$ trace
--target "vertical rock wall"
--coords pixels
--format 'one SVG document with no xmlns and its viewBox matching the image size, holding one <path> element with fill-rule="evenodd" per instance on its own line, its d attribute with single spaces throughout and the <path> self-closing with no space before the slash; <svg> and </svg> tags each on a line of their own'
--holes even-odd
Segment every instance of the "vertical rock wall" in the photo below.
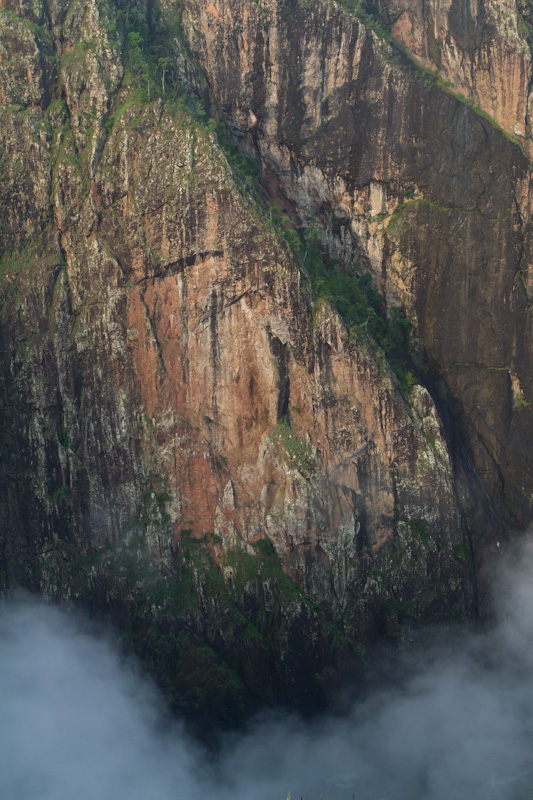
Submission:
<svg viewBox="0 0 533 800">
<path fill-rule="evenodd" d="M 262 167 L 264 182 L 283 197 L 287 210 L 307 225 L 316 220 L 329 232 L 329 245 L 355 269 L 370 269 L 388 307 L 401 303 L 414 322 L 430 364 L 442 377 L 455 401 L 462 435 L 490 496 L 495 515 L 526 525 L 531 513 L 530 408 L 531 387 L 530 246 L 530 208 L 529 161 L 486 119 L 444 90 L 369 28 L 329 3 L 312 8 L 282 2 L 260 5 L 229 1 L 219 6 L 185 7 L 182 25 L 229 122 L 244 137 Z"/>
<path fill-rule="evenodd" d="M 475 563 L 482 530 L 490 541 L 511 519 L 528 520 L 531 476 L 529 459 L 528 166 L 519 150 L 486 121 L 397 61 L 392 47 L 333 4 L 266 3 L 119 4 L 72 2 L 0 6 L 0 130 L 2 413 L 1 548 L 3 585 L 22 584 L 52 597 L 82 604 L 112 618 L 158 675 L 176 706 L 195 713 L 215 702 L 219 719 L 247 711 L 260 699 L 311 707 L 339 658 L 356 659 L 360 643 L 423 621 L 456 619 L 476 613 Z M 386 312 L 401 304 L 410 315 L 432 371 L 402 390 L 381 349 L 361 329 L 350 332 L 328 301 L 314 297 L 304 264 L 267 204 L 276 197 L 297 225 L 317 225 L 322 241 L 347 273 L 370 271 Z M 238 156 L 202 108 L 204 102 L 214 115 L 218 104 L 232 132 L 256 158 L 262 188 L 250 188 Z"/>
</svg>

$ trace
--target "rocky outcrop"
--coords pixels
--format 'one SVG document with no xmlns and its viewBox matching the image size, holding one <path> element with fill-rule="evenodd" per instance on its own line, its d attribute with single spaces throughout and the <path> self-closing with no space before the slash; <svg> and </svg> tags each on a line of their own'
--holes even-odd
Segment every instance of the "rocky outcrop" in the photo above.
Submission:
<svg viewBox="0 0 533 800">
<path fill-rule="evenodd" d="M 520 141 L 531 156 L 531 102 L 530 87 L 532 70 L 530 44 L 532 40 L 530 13 L 527 3 L 514 0 L 450 0 L 444 2 L 421 2 L 417 0 L 379 0 L 375 5 L 382 19 L 390 28 L 393 37 L 410 51 L 426 69 L 437 71 L 446 84 L 443 88 L 457 92 L 470 100 L 486 112 L 507 132 Z"/>
<path fill-rule="evenodd" d="M 329 232 L 329 244 L 337 255 L 370 269 L 388 306 L 401 302 L 415 324 L 430 364 L 439 371 L 465 417 L 463 428 L 476 467 L 488 489 L 495 514 L 505 518 L 509 507 L 513 519 L 523 525 L 530 519 L 531 469 L 529 458 L 531 355 L 529 324 L 529 229 L 531 216 L 528 161 L 488 122 L 401 59 L 397 51 L 359 21 L 330 4 L 311 9 L 283 3 L 258 5 L 229 1 L 216 10 L 212 5 L 186 7 L 182 21 L 190 43 L 231 126 L 241 134 L 260 163 L 265 183 L 285 198 L 287 210 L 305 223 L 318 219 Z M 241 30 L 234 37 L 232 24 Z"/>
<path fill-rule="evenodd" d="M 308 707 L 318 703 L 340 658 L 357 661 L 360 644 L 380 635 L 397 635 L 405 624 L 470 616 L 476 609 L 475 568 L 482 530 L 488 540 L 501 534 L 512 514 L 522 523 L 528 518 L 531 477 L 528 456 L 530 377 L 528 315 L 528 166 L 519 150 L 483 119 L 396 60 L 389 45 L 335 5 L 306 6 L 284 2 L 122 6 L 75 2 L 1 8 L 0 121 L 4 144 L 0 159 L 2 335 L 2 564 L 4 586 L 22 585 L 111 616 L 163 683 L 175 706 L 198 716 L 211 705 L 219 720 L 246 713 L 259 699 Z M 370 272 L 382 298 L 382 326 L 401 304 L 417 328 L 418 352 L 408 353 L 409 381 L 400 384 L 383 351 L 368 335 L 372 305 L 365 321 L 349 330 L 329 299 L 314 295 L 308 271 L 312 237 L 299 239 L 293 225 L 315 228 L 324 246 L 322 257 L 364 297 L 354 274 Z M 230 129 L 259 165 L 260 186 L 220 125 L 207 118 L 203 103 L 214 117 L 218 103 Z M 33 76 L 26 84 L 20 78 L 22 66 Z"/>
</svg>

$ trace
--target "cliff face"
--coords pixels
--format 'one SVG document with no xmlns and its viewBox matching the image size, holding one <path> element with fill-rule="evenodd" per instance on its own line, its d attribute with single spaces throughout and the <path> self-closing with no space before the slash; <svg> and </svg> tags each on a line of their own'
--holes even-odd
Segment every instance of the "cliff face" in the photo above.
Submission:
<svg viewBox="0 0 533 800">
<path fill-rule="evenodd" d="M 438 71 L 448 88 L 464 95 L 489 114 L 506 131 L 518 139 L 531 155 L 531 58 L 530 43 L 532 39 L 531 10 L 526 0 L 447 0 L 443 2 L 427 2 L 396 0 L 379 0 L 374 5 L 386 25 L 390 26 L 392 36 L 412 53 L 426 69 Z"/>
<path fill-rule="evenodd" d="M 303 222 L 319 218 L 338 254 L 367 263 L 388 305 L 400 302 L 409 312 L 431 364 L 436 366 L 465 415 L 468 443 L 498 515 L 506 516 L 502 496 L 515 519 L 524 525 L 530 514 L 531 480 L 529 399 L 531 390 L 531 330 L 529 313 L 530 205 L 529 165 L 518 148 L 506 140 L 490 123 L 428 77 L 413 71 L 397 50 L 355 19 L 331 5 L 310 8 L 284 3 L 259 5 L 228 1 L 219 12 L 211 5 L 193 4 L 184 11 L 183 26 L 230 125 L 244 137 L 260 162 L 267 185 L 270 178 Z M 336 237 L 331 215 L 341 222 L 341 235 Z"/>
<path fill-rule="evenodd" d="M 2 571 L 6 588 L 17 584 L 109 614 L 164 684 L 175 706 L 198 715 L 209 706 L 219 720 L 246 713 L 259 699 L 310 707 L 319 702 L 339 658 L 356 659 L 360 643 L 378 635 L 397 635 L 405 621 L 447 620 L 475 613 L 475 566 L 481 541 L 501 534 L 510 519 L 527 522 L 532 489 L 530 457 L 529 171 L 521 152 L 484 119 L 425 79 L 361 22 L 334 6 L 273 2 L 122 4 L 5 1 L 0 3 L 0 130 L 2 405 Z M 400 305 L 414 323 L 414 347 L 394 374 Z M 259 178 L 212 119 L 218 105 L 233 136 L 254 156 Z M 342 276 L 341 296 L 310 283 L 311 270 Z M 347 314 L 363 303 L 363 317 L 350 331 L 337 312 L 342 300 Z M 369 272 L 382 299 L 380 308 L 357 274 Z M 368 327 L 384 332 L 375 344 Z M 313 230 L 298 238 L 293 225 Z"/>
</svg>

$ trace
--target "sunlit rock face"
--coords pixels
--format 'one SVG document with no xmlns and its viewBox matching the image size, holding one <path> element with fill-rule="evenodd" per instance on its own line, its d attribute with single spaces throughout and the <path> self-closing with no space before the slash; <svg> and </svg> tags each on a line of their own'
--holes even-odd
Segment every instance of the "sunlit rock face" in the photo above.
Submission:
<svg viewBox="0 0 533 800">
<path fill-rule="evenodd" d="M 414 0 L 378 0 L 376 5 L 382 18 L 391 28 L 392 37 L 407 48 L 427 69 L 437 70 L 443 79 L 448 82 L 447 88 L 461 93 L 487 112 L 505 131 L 518 138 L 531 154 L 531 53 L 528 43 L 531 39 L 531 9 L 525 0 L 455 0 L 421 2 Z"/>
<path fill-rule="evenodd" d="M 362 643 L 378 636 L 395 636 L 419 621 L 460 619 L 476 613 L 476 566 L 486 548 L 513 523 L 526 524 L 530 510 L 529 171 L 520 149 L 456 98 L 442 91 L 360 21 L 332 4 L 230 2 L 185 4 L 13 3 L 0 6 L 0 210 L 2 378 L 2 574 L 5 586 L 20 585 L 109 614 L 162 682 L 175 708 L 227 722 L 266 700 L 310 708 L 323 702 L 340 659 L 356 665 Z M 348 274 L 370 273 L 388 319 L 401 306 L 412 322 L 417 367 L 402 387 L 364 325 L 350 332 L 328 299 L 314 295 L 293 225 L 316 228 L 325 256 Z M 237 156 L 202 108 L 222 119 L 257 162 L 260 187 L 250 188 Z M 282 226 L 273 222 L 272 199 L 288 214 Z"/>
<path fill-rule="evenodd" d="M 182 21 L 193 51 L 204 68 L 222 110 L 255 152 L 273 194 L 281 193 L 305 223 L 318 217 L 330 230 L 332 213 L 341 232 L 332 246 L 367 264 L 388 303 L 401 302 L 409 311 L 429 358 L 437 368 L 467 418 L 465 436 L 497 514 L 506 518 L 505 504 L 515 519 L 525 523 L 531 511 L 530 415 L 527 398 L 531 390 L 531 347 L 529 314 L 530 210 L 529 165 L 519 150 L 492 125 L 418 69 L 396 48 L 330 3 L 309 8 L 283 2 L 260 4 L 230 1 L 219 7 L 203 3 L 187 5 Z M 516 31 L 516 18 L 499 3 L 500 28 L 492 30 L 492 40 L 505 51 L 509 42 L 498 33 L 508 12 L 516 34 L 513 40 L 529 65 L 528 45 Z M 411 4 L 420 16 L 420 36 L 425 30 L 421 4 Z M 484 103 L 484 109 L 500 120 L 493 108 Z"/>
</svg>

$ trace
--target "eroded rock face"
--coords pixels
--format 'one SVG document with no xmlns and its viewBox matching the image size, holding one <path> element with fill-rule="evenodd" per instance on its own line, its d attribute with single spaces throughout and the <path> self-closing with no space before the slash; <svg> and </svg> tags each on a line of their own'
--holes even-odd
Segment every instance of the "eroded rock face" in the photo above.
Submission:
<svg viewBox="0 0 533 800">
<path fill-rule="evenodd" d="M 530 519 L 532 486 L 528 400 L 531 389 L 531 335 L 528 309 L 530 264 L 529 233 L 531 213 L 528 163 L 518 148 L 503 138 L 486 120 L 403 64 L 395 50 L 353 18 L 330 4 L 309 8 L 283 2 L 259 4 L 230 0 L 218 6 L 198 4 L 185 6 L 183 28 L 231 125 L 245 137 L 261 165 L 264 178 L 305 223 L 318 218 L 330 232 L 330 248 L 371 270 L 388 304 L 400 303 L 409 310 L 431 363 L 435 364 L 466 415 L 465 434 L 498 516 L 507 517 L 506 504 L 522 526 Z"/>
<path fill-rule="evenodd" d="M 448 0 L 444 2 L 411 2 L 380 0 L 376 5 L 382 17 L 391 28 L 392 36 L 404 46 L 428 69 L 438 71 L 451 89 L 469 98 L 489 114 L 505 130 L 523 143 L 528 153 L 531 153 L 531 52 L 528 42 L 531 38 L 528 3 L 509 0 L 502 2 L 494 0 Z"/>
<path fill-rule="evenodd" d="M 357 644 L 381 634 L 397 635 L 403 621 L 449 620 L 476 612 L 474 558 L 481 535 L 498 536 L 509 512 L 526 521 L 531 479 L 527 451 L 530 379 L 527 318 L 528 172 L 520 151 L 466 107 L 390 61 L 389 46 L 335 6 L 243 2 L 125 7 L 76 2 L 1 6 L 0 80 L 2 145 L 0 168 L 2 318 L 2 544 L 4 580 L 111 615 L 162 680 L 175 706 L 196 714 L 213 703 L 219 720 L 251 709 L 255 698 L 312 707 L 340 656 L 353 658 Z M 267 196 L 279 198 L 297 222 L 321 224 L 321 238 L 347 269 L 371 272 L 387 306 L 404 304 L 434 367 L 444 377 L 453 402 L 441 400 L 441 414 L 427 388 L 417 383 L 403 394 L 381 351 L 362 335 L 349 332 L 329 303 L 313 299 L 309 278 L 275 225 L 265 201 L 248 187 L 197 106 L 207 84 L 230 125 L 256 155 Z M 174 90 L 154 89 L 153 63 L 173 73 Z M 483 479 L 469 471 L 470 452 Z M 22 66 L 33 78 L 24 84 Z"/>
</svg>

